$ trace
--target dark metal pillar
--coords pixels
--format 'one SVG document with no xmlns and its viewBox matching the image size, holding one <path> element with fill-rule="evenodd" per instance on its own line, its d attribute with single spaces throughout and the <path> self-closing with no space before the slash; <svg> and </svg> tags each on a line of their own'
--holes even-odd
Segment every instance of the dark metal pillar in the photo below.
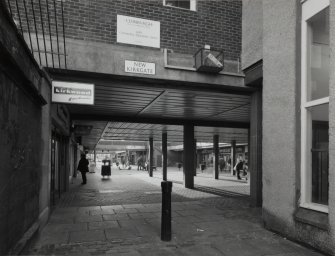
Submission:
<svg viewBox="0 0 335 256">
<path fill-rule="evenodd" d="M 172 234 L 171 229 L 171 202 L 172 182 L 170 181 L 163 181 L 161 182 L 162 194 L 162 205 L 161 226 L 161 240 L 164 241 L 170 241 L 171 239 Z"/>
<path fill-rule="evenodd" d="M 248 154 L 249 154 L 248 160 L 249 160 L 248 164 L 250 177 L 250 190 L 251 204 L 254 206 L 262 206 L 262 91 L 257 91 L 252 94 L 251 101 L 250 127 L 249 133 L 250 133 Z"/>
<path fill-rule="evenodd" d="M 231 142 L 231 174 L 232 174 L 236 175 L 235 174 L 233 170 L 234 167 L 236 163 L 236 142 L 237 141 L 233 140 Z"/>
<path fill-rule="evenodd" d="M 185 188 L 194 188 L 194 126 L 189 124 L 185 124 L 187 125 L 184 125 L 184 152 L 183 156 L 184 160 L 184 165 L 183 169 L 184 173 L 184 184 Z"/>
<path fill-rule="evenodd" d="M 197 141 L 198 140 L 194 139 L 194 176 L 198 175 L 197 174 Z"/>
<path fill-rule="evenodd" d="M 219 137 L 218 135 L 214 135 L 213 137 L 213 141 L 214 157 L 214 179 L 219 179 Z"/>
<path fill-rule="evenodd" d="M 154 152 L 153 143 L 153 138 L 149 138 L 149 176 L 152 177 L 153 175 L 153 162 L 154 158 L 153 156 Z"/>
<path fill-rule="evenodd" d="M 163 133 L 162 134 L 162 154 L 163 162 L 162 160 L 163 168 L 163 180 L 166 181 L 167 179 L 167 133 L 165 132 Z"/>
</svg>

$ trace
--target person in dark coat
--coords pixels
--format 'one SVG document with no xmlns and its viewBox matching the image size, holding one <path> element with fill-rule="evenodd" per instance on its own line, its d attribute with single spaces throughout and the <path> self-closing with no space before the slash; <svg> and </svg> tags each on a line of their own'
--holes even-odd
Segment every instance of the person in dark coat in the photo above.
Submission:
<svg viewBox="0 0 335 256">
<path fill-rule="evenodd" d="M 142 156 L 140 156 L 137 161 L 138 168 L 137 166 L 138 169 L 136 170 L 142 170 L 143 166 L 143 160 Z"/>
<path fill-rule="evenodd" d="M 219 161 L 220 172 L 224 172 L 223 171 L 226 165 L 226 163 L 223 158 L 220 158 Z"/>
<path fill-rule="evenodd" d="M 241 170 L 242 172 L 244 164 L 242 159 L 239 159 L 239 161 L 237 165 L 236 166 L 237 179 L 240 180 L 241 180 L 240 173 Z"/>
<path fill-rule="evenodd" d="M 87 155 L 83 154 L 82 153 L 81 158 L 79 162 L 77 170 L 79 170 L 81 172 L 82 178 L 82 184 L 86 184 L 87 181 L 86 176 L 86 172 L 90 171 L 89 170 L 88 168 L 89 162 L 86 158 L 86 156 Z"/>
</svg>

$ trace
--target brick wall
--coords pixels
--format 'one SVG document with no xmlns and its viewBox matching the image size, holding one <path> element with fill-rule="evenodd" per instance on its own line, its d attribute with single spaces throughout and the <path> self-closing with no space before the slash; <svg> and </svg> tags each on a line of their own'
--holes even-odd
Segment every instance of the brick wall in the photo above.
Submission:
<svg viewBox="0 0 335 256">
<path fill-rule="evenodd" d="M 235 59 L 240 57 L 241 47 L 241 33 L 242 5 L 241 0 L 205 0 L 197 1 L 197 11 L 193 11 L 163 6 L 163 0 L 67 0 L 62 4 L 64 5 L 65 29 L 67 38 L 116 44 L 116 24 L 117 14 L 153 20 L 161 22 L 161 48 L 168 48 L 180 53 L 193 53 L 199 48 L 205 44 L 209 44 L 213 47 L 224 49 L 226 58 Z M 53 1 L 49 1 L 49 6 L 52 30 L 55 31 L 53 8 Z M 35 14 L 37 23 L 40 24 L 39 9 L 37 0 L 33 0 L 35 3 Z M 24 29 L 27 29 L 25 24 L 23 3 L 19 3 L 19 7 L 21 11 L 22 21 Z M 56 1 L 56 6 L 58 19 L 60 19 L 60 1 Z M 31 5 L 27 5 L 30 19 L 32 19 Z M 41 1 L 42 5 L 42 11 L 45 12 L 45 1 Z M 15 0 L 10 0 L 15 13 Z M 30 30 L 33 31 L 33 23 L 30 23 Z M 47 22 L 47 17 L 44 12 L 45 23 Z M 60 26 L 59 31 L 62 35 L 62 26 Z M 45 30 L 48 30 L 47 23 L 45 24 Z M 41 26 L 38 25 L 38 30 L 41 31 Z"/>
</svg>

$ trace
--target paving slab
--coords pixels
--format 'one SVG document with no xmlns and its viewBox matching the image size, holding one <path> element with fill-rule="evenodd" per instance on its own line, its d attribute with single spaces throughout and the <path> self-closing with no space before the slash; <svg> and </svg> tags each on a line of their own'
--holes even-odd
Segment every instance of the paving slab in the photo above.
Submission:
<svg viewBox="0 0 335 256">
<path fill-rule="evenodd" d="M 143 208 L 146 206 L 142 204 L 127 204 L 129 205 L 126 204 L 122 206 L 124 207 L 123 208 L 127 209 L 130 208 Z"/>
<path fill-rule="evenodd" d="M 103 218 L 105 220 L 129 220 L 130 218 L 128 214 L 124 213 L 121 213 L 117 214 L 107 214 L 105 215 L 104 213 Z"/>
<path fill-rule="evenodd" d="M 116 239 L 121 239 L 121 240 L 125 239 L 129 239 L 140 236 L 138 231 L 135 227 L 129 228 L 130 227 L 125 228 L 119 227 L 121 228 L 116 228 L 106 229 L 105 231 L 107 239 L 111 240 Z"/>
<path fill-rule="evenodd" d="M 130 228 L 143 225 L 148 224 L 148 222 L 144 219 L 137 219 L 135 220 L 118 220 L 118 222 L 120 226 L 125 228 L 128 227 Z"/>
<path fill-rule="evenodd" d="M 93 216 L 84 216 L 76 217 L 75 220 L 76 223 L 85 222 L 92 222 L 103 221 L 103 219 L 101 215 L 97 215 Z"/>
<path fill-rule="evenodd" d="M 102 230 L 90 230 L 88 231 L 84 231 L 70 232 L 70 236 L 69 241 L 71 243 L 82 242 L 97 241 L 101 241 L 106 239 L 105 232 Z"/>
<path fill-rule="evenodd" d="M 100 230 L 112 228 L 119 227 L 119 223 L 116 221 L 104 221 L 100 222 L 92 222 L 88 223 L 88 229 L 91 230 Z"/>
<path fill-rule="evenodd" d="M 51 232 L 46 232 L 42 231 L 39 235 L 39 239 L 35 246 L 38 247 L 49 245 L 53 245 L 62 244 L 68 243 L 69 237 L 69 232 L 55 232 L 49 233 Z"/>
<path fill-rule="evenodd" d="M 140 212 L 135 208 L 127 208 L 123 209 L 114 209 L 115 213 L 119 214 L 120 213 L 135 213 Z"/>
<path fill-rule="evenodd" d="M 80 231 L 87 230 L 87 223 L 81 222 L 83 223 L 64 223 L 60 224 L 50 223 L 43 229 L 43 232 L 52 233 L 58 233 L 63 232 L 61 233 L 72 231 Z"/>
<path fill-rule="evenodd" d="M 159 218 L 161 217 L 161 213 L 155 213 L 152 212 L 148 213 L 129 213 L 128 216 L 132 219 L 142 219 L 142 218 L 146 219 L 155 218 Z"/>
</svg>

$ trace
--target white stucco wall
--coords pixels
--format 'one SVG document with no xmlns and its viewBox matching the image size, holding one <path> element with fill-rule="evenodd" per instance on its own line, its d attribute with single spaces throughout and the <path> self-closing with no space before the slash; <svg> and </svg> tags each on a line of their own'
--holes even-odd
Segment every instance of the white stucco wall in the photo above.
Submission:
<svg viewBox="0 0 335 256">
<path fill-rule="evenodd" d="M 295 214 L 299 208 L 300 186 L 300 78 L 300 18 L 301 4 L 300 0 L 293 1 L 289 0 L 263 0 L 263 216 L 266 227 L 277 231 L 293 239 L 301 241 L 328 253 L 335 253 L 335 171 L 333 167 L 335 163 L 335 104 L 334 100 L 335 90 L 335 0 L 331 0 L 330 27 L 331 56 L 330 81 L 330 118 L 329 187 L 329 212 L 328 216 L 329 226 L 329 231 L 295 220 Z"/>
<path fill-rule="evenodd" d="M 333 246 L 332 249 L 335 255 L 335 169 L 332 167 L 335 166 L 335 50 L 334 52 L 335 46 L 335 0 L 330 0 L 330 50 L 330 92 L 329 117 L 330 119 L 329 128 L 329 161 L 329 217 L 331 242 Z"/>
<path fill-rule="evenodd" d="M 296 111 L 296 82 L 297 84 L 296 52 L 300 50 L 296 48 L 296 35 L 297 30 L 296 25 L 297 9 L 296 2 L 291 0 L 263 0 L 263 116 L 263 205 L 265 222 L 276 219 L 276 224 L 281 226 L 281 231 L 288 232 L 294 223 L 293 216 L 296 207 L 296 120 L 297 116 Z"/>
</svg>

